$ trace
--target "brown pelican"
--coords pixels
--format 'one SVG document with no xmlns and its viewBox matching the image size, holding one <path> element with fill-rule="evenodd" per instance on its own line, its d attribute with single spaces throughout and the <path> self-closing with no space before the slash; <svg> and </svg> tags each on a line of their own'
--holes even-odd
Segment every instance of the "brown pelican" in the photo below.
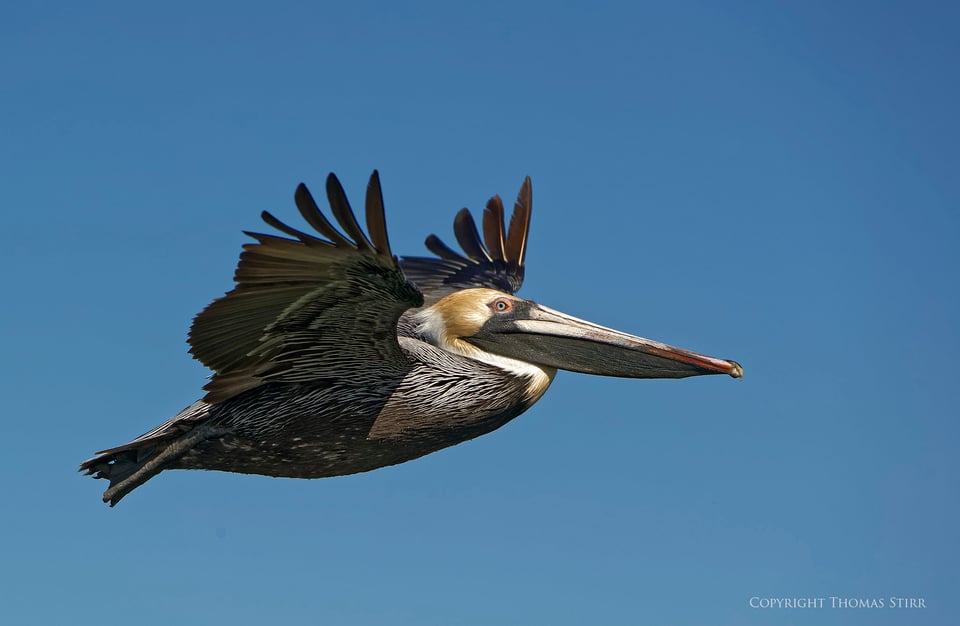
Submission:
<svg viewBox="0 0 960 626">
<path fill-rule="evenodd" d="M 337 177 L 328 175 L 326 189 L 332 213 L 343 232 L 332 226 L 302 183 L 294 197 L 301 216 L 323 238 L 292 228 L 265 211 L 261 219 L 287 237 L 247 232 L 257 242 L 245 245 L 234 278 L 237 286 L 196 315 L 188 337 L 192 355 L 214 371 L 203 398 L 130 443 L 102 451 L 81 465 L 80 470 L 111 482 L 102 499 L 111 505 L 165 469 L 205 469 L 283 477 L 316 478 L 363 472 L 408 461 L 493 431 L 524 412 L 544 394 L 559 369 L 600 375 L 639 378 L 678 378 L 708 374 L 743 375 L 737 362 L 709 357 L 586 322 L 513 295 L 521 287 L 532 202 L 530 178 L 523 183 L 507 229 L 500 197 L 490 199 L 482 218 L 482 238 L 468 210 L 458 212 L 453 227 L 465 257 L 431 234 L 425 245 L 437 257 L 394 257 L 388 240 L 379 176 L 374 170 L 366 192 L 367 236 L 358 224 Z"/>
</svg>

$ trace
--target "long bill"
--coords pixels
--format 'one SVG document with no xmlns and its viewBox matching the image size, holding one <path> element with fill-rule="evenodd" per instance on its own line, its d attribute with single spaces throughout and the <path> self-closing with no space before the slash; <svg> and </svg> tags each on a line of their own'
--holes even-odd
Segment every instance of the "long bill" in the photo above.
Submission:
<svg viewBox="0 0 960 626">
<path fill-rule="evenodd" d="M 715 358 L 600 326 L 536 304 L 532 304 L 524 316 L 497 320 L 492 319 L 475 335 L 464 339 L 492 353 L 546 366 L 576 372 L 607 376 L 637 378 L 681 378 L 700 375 L 725 374 L 735 378 L 743 377 L 742 367 L 735 361 Z"/>
</svg>

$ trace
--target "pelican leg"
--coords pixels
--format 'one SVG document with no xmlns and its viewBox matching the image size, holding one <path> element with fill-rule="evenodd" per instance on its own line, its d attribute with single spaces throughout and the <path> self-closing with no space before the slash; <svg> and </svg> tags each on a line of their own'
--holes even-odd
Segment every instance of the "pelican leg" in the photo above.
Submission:
<svg viewBox="0 0 960 626">
<path fill-rule="evenodd" d="M 230 429 L 206 424 L 201 424 L 173 441 L 152 458 L 139 467 L 129 475 L 109 487 L 103 494 L 103 502 L 109 502 L 111 507 L 118 503 L 123 497 L 162 471 L 172 463 L 181 457 L 201 441 L 227 433 Z"/>
</svg>

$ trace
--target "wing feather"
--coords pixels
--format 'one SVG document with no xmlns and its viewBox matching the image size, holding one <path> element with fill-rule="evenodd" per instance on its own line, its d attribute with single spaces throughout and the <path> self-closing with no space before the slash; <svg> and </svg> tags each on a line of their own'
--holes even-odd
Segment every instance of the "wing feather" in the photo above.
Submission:
<svg viewBox="0 0 960 626">
<path fill-rule="evenodd" d="M 342 186 L 336 176 L 331 173 L 327 178 L 326 187 L 328 198 L 333 214 L 348 236 L 352 238 L 357 249 L 364 253 L 375 252 L 372 245 L 357 222 L 346 196 Z M 371 178 L 372 185 L 375 174 Z"/>
<path fill-rule="evenodd" d="M 336 246 L 350 247 L 351 243 L 330 223 L 320 210 L 308 188 L 301 182 L 295 191 L 295 203 L 301 215 L 313 228 L 326 237 Z M 295 237 L 300 238 L 298 234 L 288 232 L 286 225 L 274 218 L 267 223 Z"/>
<path fill-rule="evenodd" d="M 367 224 L 373 246 L 379 253 L 384 254 L 384 250 L 389 255 L 390 247 L 385 220 L 385 213 L 378 171 L 374 170 L 367 188 L 365 209 Z"/>
<path fill-rule="evenodd" d="M 490 254 L 486 249 L 483 242 L 480 237 L 476 224 L 469 210 L 465 208 L 459 211 L 455 217 L 454 224 L 454 232 L 458 242 L 469 258 L 479 263 L 488 262 L 492 262 L 493 260 Z"/>
<path fill-rule="evenodd" d="M 292 239 L 267 234 L 247 233 L 257 242 L 244 245 L 235 275 L 236 287 L 196 316 L 189 335 L 192 354 L 215 372 L 207 388 L 206 402 L 217 403 L 267 382 L 302 382 L 335 377 L 362 380 L 387 372 L 397 372 L 409 366 L 396 338 L 397 321 L 405 309 L 422 305 L 422 294 L 406 280 L 389 246 L 378 175 L 374 172 L 369 185 L 366 218 L 374 243 L 366 237 L 355 218 L 338 181 L 331 174 L 327 186 L 332 211 L 346 236 L 336 229 L 319 210 L 305 186 L 298 187 L 295 198 L 303 218 L 326 240 L 290 227 L 268 213 L 263 214 L 264 221 Z"/>
<path fill-rule="evenodd" d="M 504 220 L 504 209 L 502 201 L 498 195 L 494 195 L 488 202 L 485 210 L 483 214 L 483 231 L 485 243 L 493 259 L 505 261 Z"/>
<path fill-rule="evenodd" d="M 428 305 L 453 292 L 471 287 L 484 287 L 496 289 L 512 294 L 519 290 L 523 282 L 526 252 L 532 208 L 532 187 L 530 178 L 526 177 L 520 191 L 507 230 L 503 203 L 497 195 L 491 198 L 482 217 L 483 240 L 480 236 L 473 218 L 466 208 L 457 213 L 454 222 L 454 234 L 466 256 L 452 249 L 435 235 L 428 236 L 425 242 L 427 249 L 438 257 L 401 257 L 400 264 L 407 278 L 421 290 Z"/>
<path fill-rule="evenodd" d="M 461 262 L 467 265 L 470 261 L 466 258 L 449 247 L 436 236 L 431 234 L 425 239 L 425 245 L 429 250 L 442 259 Z M 432 261 L 434 259 L 426 259 Z"/>
<path fill-rule="evenodd" d="M 505 249 L 507 259 L 518 268 L 522 276 L 531 217 L 532 205 L 532 186 L 531 179 L 527 175 L 518 195 L 510 221 Z"/>
</svg>

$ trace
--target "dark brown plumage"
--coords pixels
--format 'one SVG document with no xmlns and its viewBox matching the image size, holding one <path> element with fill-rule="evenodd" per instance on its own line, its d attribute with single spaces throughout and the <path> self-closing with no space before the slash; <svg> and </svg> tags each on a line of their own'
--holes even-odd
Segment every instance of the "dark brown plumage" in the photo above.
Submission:
<svg viewBox="0 0 960 626">
<path fill-rule="evenodd" d="M 672 377 L 724 373 L 737 377 L 742 373 L 737 363 L 707 357 L 583 322 L 512 295 L 522 283 L 532 201 L 530 179 L 525 180 L 507 230 L 502 202 L 494 196 L 483 215 L 483 238 L 465 208 L 454 220 L 454 233 L 466 256 L 460 255 L 431 234 L 425 243 L 439 258 L 395 257 L 389 245 L 379 175 L 374 171 L 367 188 L 365 210 L 367 233 L 358 225 L 339 181 L 331 173 L 326 184 L 328 200 L 341 232 L 323 214 L 304 185 L 297 187 L 295 201 L 302 218 L 323 238 L 295 229 L 264 211 L 262 220 L 285 236 L 247 232 L 256 242 L 244 245 L 234 278 L 236 286 L 197 315 L 189 332 L 190 353 L 214 371 L 204 398 L 132 442 L 103 451 L 82 464 L 80 470 L 111 482 L 103 498 L 113 506 L 133 489 L 165 469 L 203 469 L 304 478 L 315 478 L 360 472 L 400 463 L 492 431 L 526 410 L 546 391 L 558 367 L 615 376 Z"/>
</svg>

